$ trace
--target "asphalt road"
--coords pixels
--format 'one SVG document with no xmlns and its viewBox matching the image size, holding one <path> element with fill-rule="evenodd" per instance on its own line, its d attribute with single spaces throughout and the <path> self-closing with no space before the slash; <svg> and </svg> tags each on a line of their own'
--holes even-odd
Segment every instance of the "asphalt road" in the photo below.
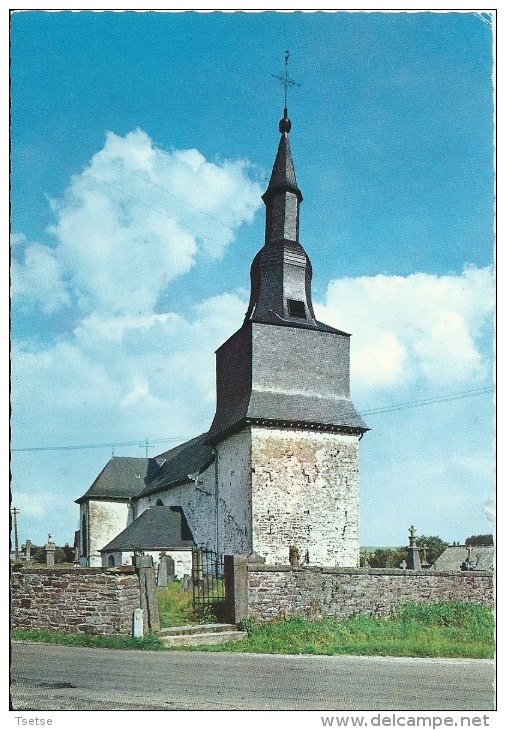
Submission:
<svg viewBox="0 0 506 730">
<path fill-rule="evenodd" d="M 11 692 L 13 709 L 38 710 L 342 710 L 494 710 L 494 663 L 488 660 L 425 659 L 262 655 L 233 653 L 123 651 L 25 643 L 14 643 L 12 647 L 12 681 Z"/>
</svg>

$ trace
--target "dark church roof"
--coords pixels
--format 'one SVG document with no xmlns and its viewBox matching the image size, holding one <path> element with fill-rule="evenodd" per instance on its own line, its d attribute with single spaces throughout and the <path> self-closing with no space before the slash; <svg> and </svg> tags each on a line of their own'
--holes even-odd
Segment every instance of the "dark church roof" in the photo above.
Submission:
<svg viewBox="0 0 506 730">
<path fill-rule="evenodd" d="M 181 513 L 165 506 L 154 506 L 144 512 L 101 550 L 101 552 L 131 550 L 135 548 L 142 550 L 164 550 L 188 548 L 192 548 L 194 544 L 192 539 L 182 539 L 182 521 L 183 517 Z"/>
<path fill-rule="evenodd" d="M 280 129 L 282 133 L 279 144 L 268 187 L 262 198 L 266 202 L 278 192 L 289 191 L 294 192 L 298 197 L 300 202 L 302 202 L 302 194 L 297 184 L 288 135 L 291 128 L 291 122 L 289 127 L 285 133 Z"/>
<path fill-rule="evenodd" d="M 160 455 L 157 459 L 159 462 L 163 460 L 160 467 L 154 476 L 137 496 L 142 497 L 177 484 L 193 480 L 211 464 L 215 457 L 215 451 L 207 442 L 208 433 L 206 433 L 181 445 L 175 449 Z"/>
<path fill-rule="evenodd" d="M 344 428 L 368 430 L 366 425 L 355 409 L 354 405 L 349 398 L 322 398 L 309 394 L 305 395 L 301 394 L 294 395 L 287 393 L 253 391 L 250 400 L 247 414 L 247 418 L 254 419 L 264 419 L 274 421 L 296 422 L 326 425 L 333 425 L 338 424 Z"/>
<path fill-rule="evenodd" d="M 144 488 L 145 484 L 158 469 L 159 465 L 155 459 L 149 458 L 121 457 L 112 457 L 84 495 L 75 501 L 79 504 L 89 498 L 98 499 L 116 499 L 127 500 L 133 497 Z"/>
<path fill-rule="evenodd" d="M 349 377 L 349 359 L 350 335 L 316 320 L 311 295 L 312 266 L 308 256 L 299 241 L 299 212 L 302 196 L 297 184 L 288 135 L 291 129 L 286 107 L 279 125 L 281 136 L 268 188 L 262 197 L 266 208 L 265 243 L 254 258 L 251 268 L 251 295 L 243 326 L 217 350 L 217 408 L 208 436 L 215 442 L 248 423 L 362 433 L 369 429 L 357 412 L 350 398 Z"/>
<path fill-rule="evenodd" d="M 209 466 L 214 458 L 214 449 L 205 442 L 207 437 L 206 433 L 164 452 L 155 458 L 114 457 L 110 460 L 85 494 L 75 501 L 80 504 L 88 499 L 119 500 L 127 500 L 147 495 L 177 484 L 190 481 Z"/>
</svg>

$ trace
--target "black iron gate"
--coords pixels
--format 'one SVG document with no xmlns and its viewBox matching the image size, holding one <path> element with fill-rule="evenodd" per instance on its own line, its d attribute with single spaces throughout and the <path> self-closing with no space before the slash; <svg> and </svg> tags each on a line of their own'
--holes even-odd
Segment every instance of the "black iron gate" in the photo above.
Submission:
<svg viewBox="0 0 506 730">
<path fill-rule="evenodd" d="M 224 557 L 213 551 L 202 548 L 197 548 L 192 551 L 192 568 L 193 602 L 195 617 L 201 623 L 218 623 L 229 622 L 225 590 Z"/>
</svg>

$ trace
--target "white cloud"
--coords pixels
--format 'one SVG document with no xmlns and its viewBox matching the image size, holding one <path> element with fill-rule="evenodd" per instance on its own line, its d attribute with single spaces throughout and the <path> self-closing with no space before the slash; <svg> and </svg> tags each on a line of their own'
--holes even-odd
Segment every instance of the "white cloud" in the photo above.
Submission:
<svg viewBox="0 0 506 730">
<path fill-rule="evenodd" d="M 316 307 L 318 318 L 353 334 L 351 342 L 352 352 L 352 373 L 354 387 L 361 389 L 387 388 L 419 382 L 437 386 L 478 381 L 486 375 L 489 363 L 479 349 L 478 341 L 486 325 L 491 326 L 494 307 L 494 283 L 491 268 L 466 267 L 460 275 L 439 276 L 419 273 L 404 277 L 382 275 L 330 281 L 324 302 Z"/>
<path fill-rule="evenodd" d="M 211 425 L 213 399 L 208 396 L 215 388 L 214 351 L 240 326 L 247 303 L 234 294 L 224 294 L 202 302 L 185 317 L 173 313 L 135 316 L 131 314 L 117 316 L 95 313 L 82 320 L 71 336 L 43 349 L 34 351 L 15 344 L 13 348 L 13 437 L 16 442 L 20 433 L 24 442 L 62 444 L 133 439 L 144 433 L 153 439 L 169 435 L 194 436 L 199 429 Z M 35 432 L 44 423 L 44 438 Z"/>
<path fill-rule="evenodd" d="M 70 298 L 62 279 L 63 267 L 54 250 L 46 246 L 36 243 L 29 243 L 24 236 L 19 234 L 11 237 L 11 245 L 16 249 L 22 249 L 22 260 L 12 259 L 11 268 L 12 296 L 13 305 L 21 304 L 24 308 L 35 305 L 39 305 L 45 314 L 50 314 L 62 307 L 70 304 Z"/>
<path fill-rule="evenodd" d="M 16 507 L 20 509 L 20 513 L 24 516 L 22 519 L 29 518 L 48 518 L 56 510 L 61 506 L 61 496 L 55 492 L 39 491 L 35 494 L 21 491 L 16 492 Z"/>
<path fill-rule="evenodd" d="M 485 516 L 487 520 L 493 524 L 495 524 L 496 511 L 495 500 L 487 500 L 483 507 L 483 511 Z"/>
<path fill-rule="evenodd" d="M 57 243 L 54 248 L 34 243 L 25 249 L 25 259 L 14 264 L 15 297 L 29 304 L 38 302 L 47 313 L 69 304 L 69 293 L 85 313 L 100 312 L 144 314 L 152 312 L 160 295 L 171 281 L 190 270 L 199 255 L 219 257 L 234 238 L 238 227 L 253 220 L 254 213 L 261 204 L 259 186 L 248 177 L 248 163 L 241 161 L 208 162 L 198 150 L 176 150 L 169 152 L 158 149 L 144 131 L 138 130 L 121 137 L 109 132 L 102 150 L 95 154 L 83 172 L 73 177 L 63 199 L 51 201 L 56 221 L 48 230 Z M 18 246 L 22 236 L 13 237 Z"/>
</svg>

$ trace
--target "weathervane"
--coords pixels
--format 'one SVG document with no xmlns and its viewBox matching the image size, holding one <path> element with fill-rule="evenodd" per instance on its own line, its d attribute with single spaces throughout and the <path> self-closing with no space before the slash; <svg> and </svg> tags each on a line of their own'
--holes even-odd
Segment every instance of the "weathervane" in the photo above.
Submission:
<svg viewBox="0 0 506 730">
<path fill-rule="evenodd" d="M 302 85 L 289 78 L 288 69 L 288 62 L 290 54 L 287 49 L 285 52 L 285 72 L 284 76 L 274 75 L 276 74 L 270 74 L 275 78 L 280 80 L 284 88 L 284 107 L 285 119 L 287 116 L 287 96 L 288 88 L 292 86 L 300 86 Z"/>
</svg>

